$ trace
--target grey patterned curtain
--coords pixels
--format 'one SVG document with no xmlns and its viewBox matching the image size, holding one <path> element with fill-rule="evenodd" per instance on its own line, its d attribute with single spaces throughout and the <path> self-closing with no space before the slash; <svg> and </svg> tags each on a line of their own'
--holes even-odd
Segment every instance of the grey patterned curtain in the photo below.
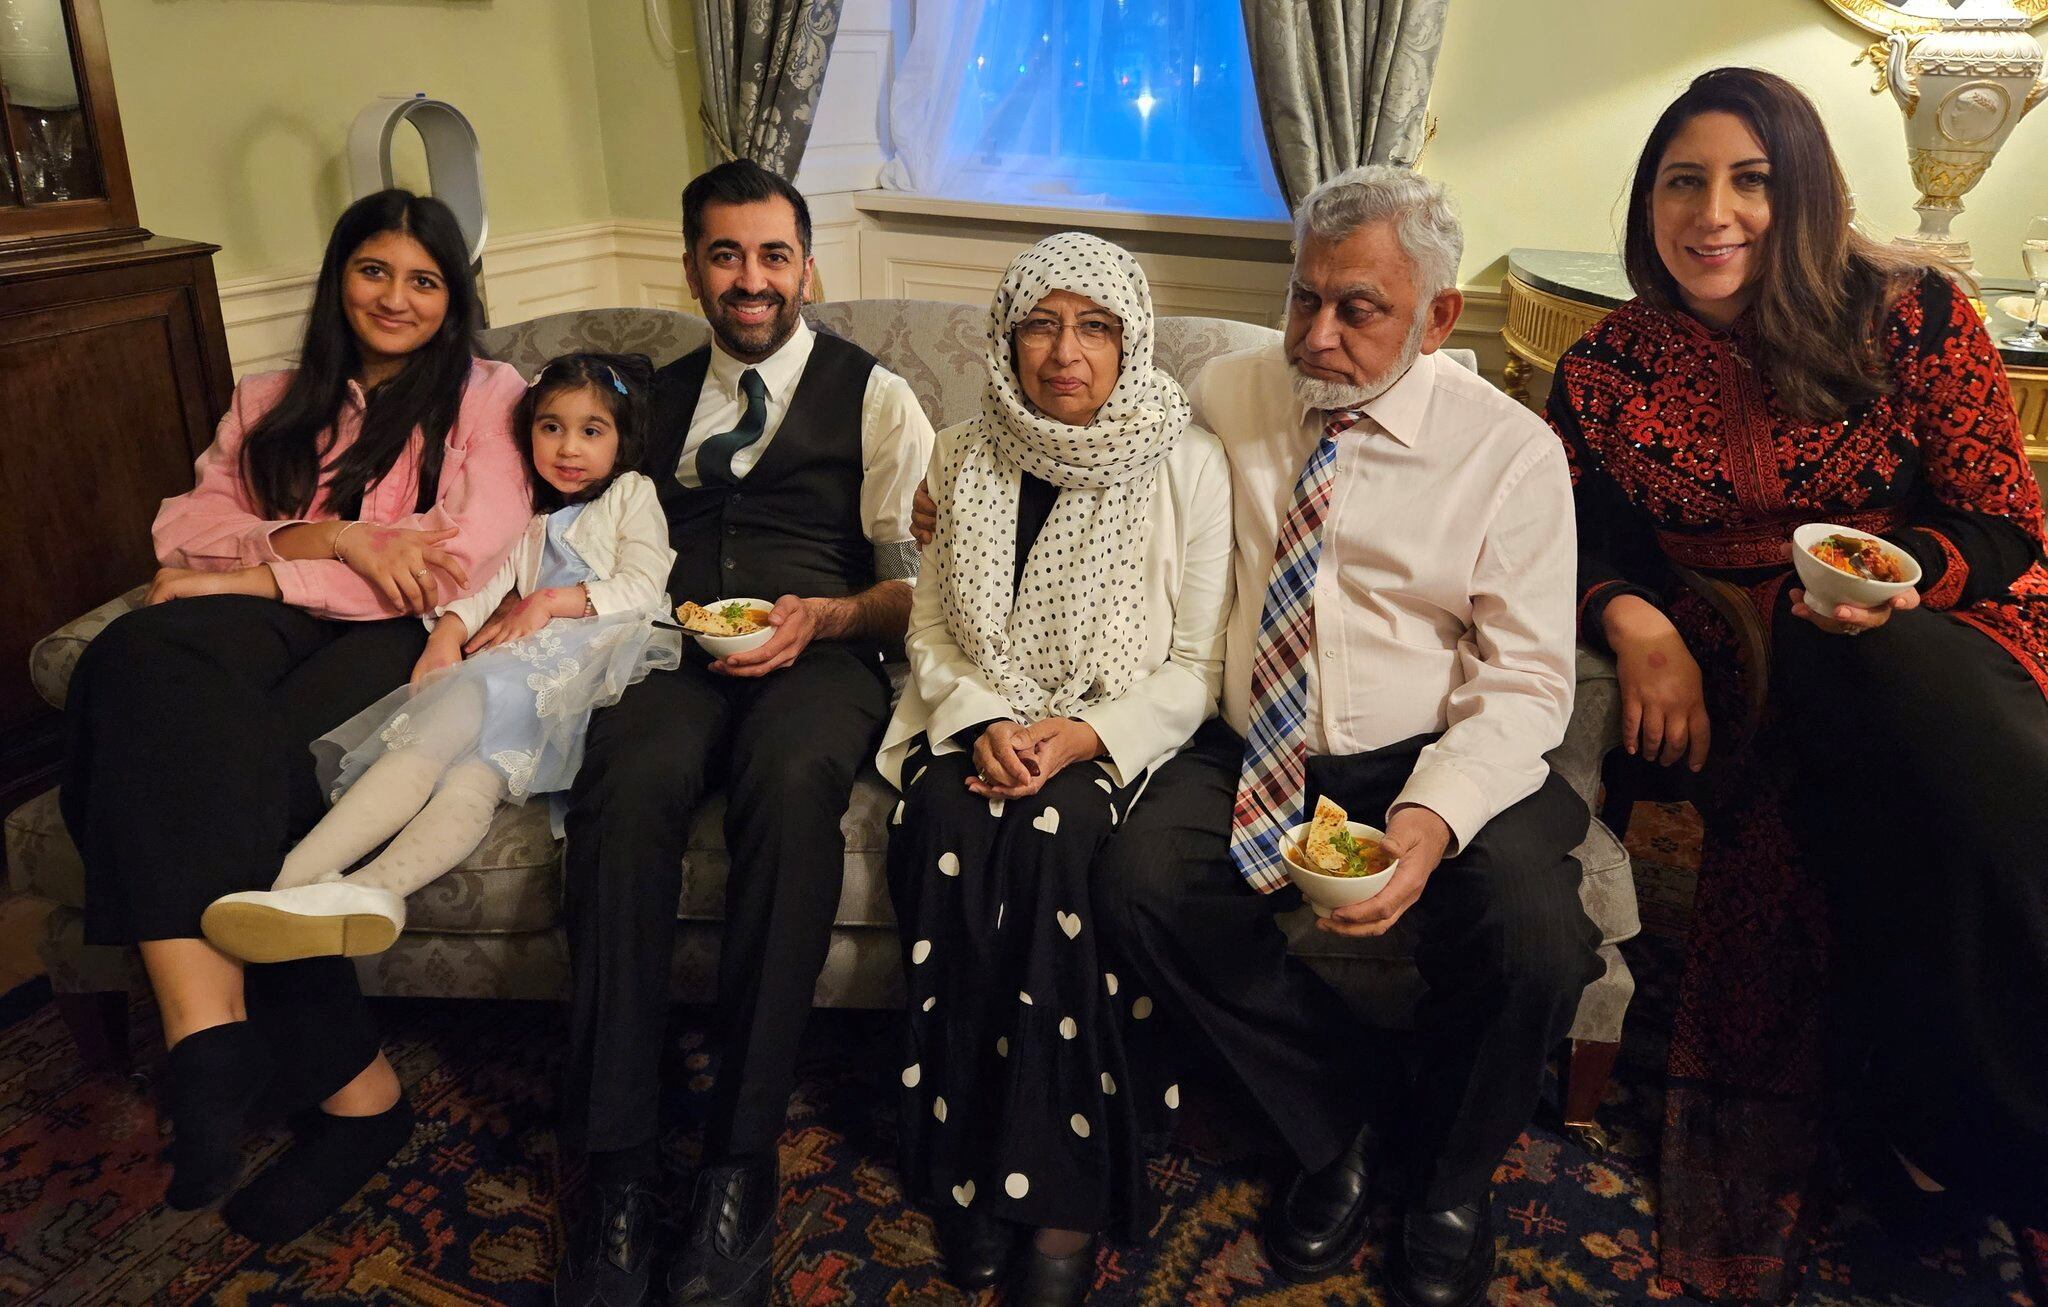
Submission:
<svg viewBox="0 0 2048 1307">
<path fill-rule="evenodd" d="M 1450 0 L 1241 0 L 1262 119 L 1280 188 L 1290 208 L 1322 181 L 1346 168 L 1369 163 L 1413 163 L 1423 144 L 1427 102 Z"/>
<path fill-rule="evenodd" d="M 744 156 L 785 178 L 794 178 L 809 136 L 843 0 L 697 0 L 695 17 L 701 89 L 700 114 L 711 158 L 717 163 Z"/>
</svg>

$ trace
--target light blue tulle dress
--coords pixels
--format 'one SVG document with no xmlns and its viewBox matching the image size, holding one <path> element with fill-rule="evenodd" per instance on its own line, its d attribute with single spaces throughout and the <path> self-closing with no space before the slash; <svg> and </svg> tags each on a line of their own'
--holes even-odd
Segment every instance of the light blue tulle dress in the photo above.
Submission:
<svg viewBox="0 0 2048 1307">
<path fill-rule="evenodd" d="M 502 774 L 510 801 L 567 790 L 579 769 L 590 712 L 614 703 L 650 670 L 673 668 L 680 664 L 680 635 L 674 630 L 654 626 L 658 613 L 644 610 L 592 618 L 557 618 L 533 635 L 478 654 L 432 676 L 417 690 L 401 686 L 314 743 L 319 775 L 333 801 L 386 752 L 408 749 L 430 752 L 450 766 L 479 759 Z M 597 578 L 565 537 L 588 503 L 558 509 L 547 517 L 546 542 L 534 589 L 577 585 Z"/>
</svg>

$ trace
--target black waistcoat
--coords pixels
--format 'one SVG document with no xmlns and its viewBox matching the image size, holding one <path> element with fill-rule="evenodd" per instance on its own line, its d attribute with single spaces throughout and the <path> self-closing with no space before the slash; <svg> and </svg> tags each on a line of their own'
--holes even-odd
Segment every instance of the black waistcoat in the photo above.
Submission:
<svg viewBox="0 0 2048 1307">
<path fill-rule="evenodd" d="M 662 368 L 655 376 L 652 440 L 645 471 L 658 487 L 676 557 L 668 592 L 676 602 L 736 597 L 844 596 L 875 584 L 874 555 L 861 518 L 860 495 L 863 477 L 862 416 L 866 387 L 876 359 L 843 339 L 819 332 L 781 424 L 756 463 L 735 486 L 683 487 L 674 476 L 711 359 L 708 345 Z"/>
</svg>

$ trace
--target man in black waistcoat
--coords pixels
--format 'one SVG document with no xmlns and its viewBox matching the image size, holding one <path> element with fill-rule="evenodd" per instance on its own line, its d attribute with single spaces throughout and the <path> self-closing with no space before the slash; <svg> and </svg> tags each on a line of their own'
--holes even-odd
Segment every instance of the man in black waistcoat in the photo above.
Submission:
<svg viewBox="0 0 2048 1307">
<path fill-rule="evenodd" d="M 840 825 L 857 769 L 871 755 L 890 706 L 881 650 L 904 635 L 917 559 L 908 527 L 912 495 L 930 455 L 934 433 L 908 385 L 850 342 L 811 331 L 798 314 L 812 270 L 808 205 L 786 180 L 742 159 L 696 177 L 682 195 L 688 285 L 707 313 L 715 341 L 655 375 L 647 473 L 659 488 L 677 558 L 668 587 L 674 600 L 774 599 L 775 636 L 757 649 L 711 662 L 692 650 L 678 670 L 653 673 L 593 718 L 568 810 L 564 881 L 573 977 L 564 1135 L 589 1155 L 590 1185 L 556 1277 L 557 1302 L 617 1306 L 649 1298 L 662 1052 L 683 851 L 700 800 L 713 785 L 727 790 L 730 864 L 718 981 L 723 1050 L 682 1244 L 667 1281 L 671 1304 L 764 1303 L 779 1186 L 775 1160 L 798 1048 L 840 893 L 844 850 Z"/>
</svg>

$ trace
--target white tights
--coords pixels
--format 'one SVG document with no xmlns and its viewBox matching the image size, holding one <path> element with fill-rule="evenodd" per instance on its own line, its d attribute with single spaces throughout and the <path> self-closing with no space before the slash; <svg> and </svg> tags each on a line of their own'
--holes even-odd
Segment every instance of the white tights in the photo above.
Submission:
<svg viewBox="0 0 2048 1307">
<path fill-rule="evenodd" d="M 411 724 L 418 738 L 408 746 L 385 753 L 353 783 L 329 812 L 287 856 L 273 888 L 280 889 L 327 880 L 342 880 L 407 896 L 455 867 L 480 843 L 507 788 L 498 770 L 472 757 L 455 762 L 473 751 L 481 729 L 483 702 L 481 690 L 446 694 L 431 713 L 415 713 Z M 341 872 L 389 838 L 390 843 L 376 859 L 345 877 Z"/>
</svg>

